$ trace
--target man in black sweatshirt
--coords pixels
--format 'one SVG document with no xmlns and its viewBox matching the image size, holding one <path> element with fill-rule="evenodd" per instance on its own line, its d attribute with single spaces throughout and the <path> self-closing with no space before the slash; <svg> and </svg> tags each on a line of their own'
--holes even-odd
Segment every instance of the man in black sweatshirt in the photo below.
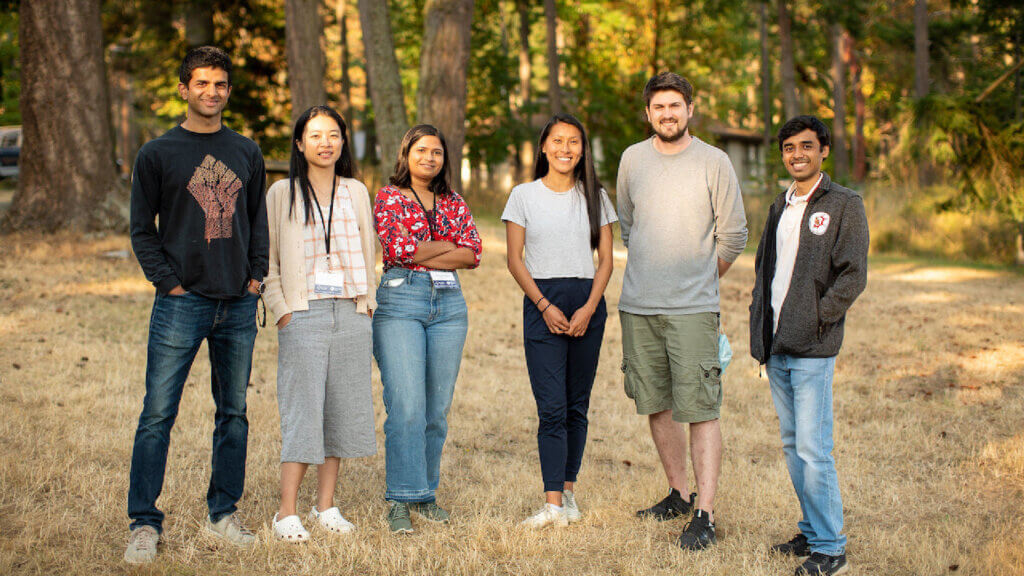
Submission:
<svg viewBox="0 0 1024 576">
<path fill-rule="evenodd" d="M 767 367 L 772 397 L 778 414 L 785 460 L 802 510 L 799 532 L 791 541 L 771 547 L 776 552 L 809 558 L 795 570 L 797 575 L 832 575 L 847 571 L 842 505 L 834 461 L 832 387 L 835 359 L 842 343 L 846 312 L 866 286 L 869 235 L 863 202 L 858 194 L 833 182 L 819 169 L 829 153 L 829 131 L 818 118 L 800 115 L 788 121 L 779 132 L 778 141 L 786 169 L 795 181 L 771 206 L 755 260 L 756 278 L 750 310 L 750 347 L 752 356 Z"/>
<path fill-rule="evenodd" d="M 145 396 L 133 447 L 128 504 L 131 530 L 124 558 L 129 563 L 148 563 L 155 558 L 164 514 L 155 506 L 163 485 L 170 435 L 190 367 L 203 340 L 208 343 L 211 366 L 211 386 L 216 408 L 211 476 L 207 496 L 209 512 L 205 527 L 211 534 L 238 545 L 251 545 L 255 539 L 234 514 L 243 491 L 247 442 L 246 394 L 256 333 L 256 304 L 268 266 L 269 251 L 264 162 L 258 145 L 221 124 L 221 115 L 230 94 L 231 59 L 222 50 L 207 46 L 194 49 L 184 58 L 179 73 L 179 94 L 187 103 L 186 121 L 141 148 L 134 166 L 131 199 L 131 236 L 133 249 L 146 276 L 157 288 L 150 321 Z"/>
</svg>

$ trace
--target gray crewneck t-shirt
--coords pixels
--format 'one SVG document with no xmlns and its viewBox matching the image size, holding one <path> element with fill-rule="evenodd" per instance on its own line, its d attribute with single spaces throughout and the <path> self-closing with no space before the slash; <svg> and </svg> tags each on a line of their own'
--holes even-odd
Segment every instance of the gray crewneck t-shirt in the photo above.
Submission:
<svg viewBox="0 0 1024 576">
<path fill-rule="evenodd" d="M 617 198 L 621 235 L 628 252 L 619 307 L 620 311 L 641 315 L 686 314 L 720 311 L 717 266 L 718 258 L 732 263 L 745 248 L 747 237 L 746 219 L 738 179 L 726 153 L 696 138 L 681 152 L 669 156 L 654 149 L 653 137 L 629 147 L 621 157 L 617 181 Z"/>
<path fill-rule="evenodd" d="M 566 278 L 593 278 L 595 273 L 593 250 L 590 244 L 590 227 L 586 201 L 579 186 L 565 192 L 556 192 L 547 187 L 541 179 L 513 187 L 501 218 L 525 228 L 524 264 L 533 279 Z M 615 210 L 603 188 L 601 194 L 602 215 L 599 221 L 602 226 L 617 221 Z"/>
</svg>

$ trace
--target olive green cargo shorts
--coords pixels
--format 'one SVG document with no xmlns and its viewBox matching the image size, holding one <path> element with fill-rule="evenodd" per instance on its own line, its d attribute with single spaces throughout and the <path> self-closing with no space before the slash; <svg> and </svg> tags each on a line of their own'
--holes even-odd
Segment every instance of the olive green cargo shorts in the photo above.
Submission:
<svg viewBox="0 0 1024 576">
<path fill-rule="evenodd" d="M 700 422 L 718 419 L 722 402 L 721 369 L 718 357 L 719 314 L 714 312 L 679 315 L 637 315 L 619 311 L 622 330 L 624 386 L 626 395 L 635 401 L 638 414 L 647 415 L 671 409 L 675 421 L 687 423 Z"/>
</svg>

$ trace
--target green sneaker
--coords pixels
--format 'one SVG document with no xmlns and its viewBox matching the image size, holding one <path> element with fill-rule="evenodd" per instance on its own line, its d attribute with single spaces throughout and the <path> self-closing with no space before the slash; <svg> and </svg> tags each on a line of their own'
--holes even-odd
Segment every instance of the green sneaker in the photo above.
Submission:
<svg viewBox="0 0 1024 576">
<path fill-rule="evenodd" d="M 410 518 L 409 507 L 408 503 L 402 502 L 392 502 L 387 516 L 387 520 L 390 531 L 394 534 L 413 533 L 414 531 Z"/>
<path fill-rule="evenodd" d="M 437 505 L 434 500 L 429 502 L 424 502 L 410 503 L 410 509 L 418 514 L 428 521 L 442 523 L 449 523 L 450 517 L 449 513 Z"/>
</svg>

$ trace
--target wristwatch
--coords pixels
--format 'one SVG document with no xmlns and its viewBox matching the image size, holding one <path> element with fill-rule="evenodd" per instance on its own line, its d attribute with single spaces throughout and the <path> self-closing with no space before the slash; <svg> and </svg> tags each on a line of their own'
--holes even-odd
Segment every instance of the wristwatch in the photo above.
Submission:
<svg viewBox="0 0 1024 576">
<path fill-rule="evenodd" d="M 257 294 L 259 295 L 263 295 L 265 291 L 265 282 L 261 280 L 258 284 L 257 289 Z M 251 286 L 251 281 L 250 284 Z"/>
</svg>

